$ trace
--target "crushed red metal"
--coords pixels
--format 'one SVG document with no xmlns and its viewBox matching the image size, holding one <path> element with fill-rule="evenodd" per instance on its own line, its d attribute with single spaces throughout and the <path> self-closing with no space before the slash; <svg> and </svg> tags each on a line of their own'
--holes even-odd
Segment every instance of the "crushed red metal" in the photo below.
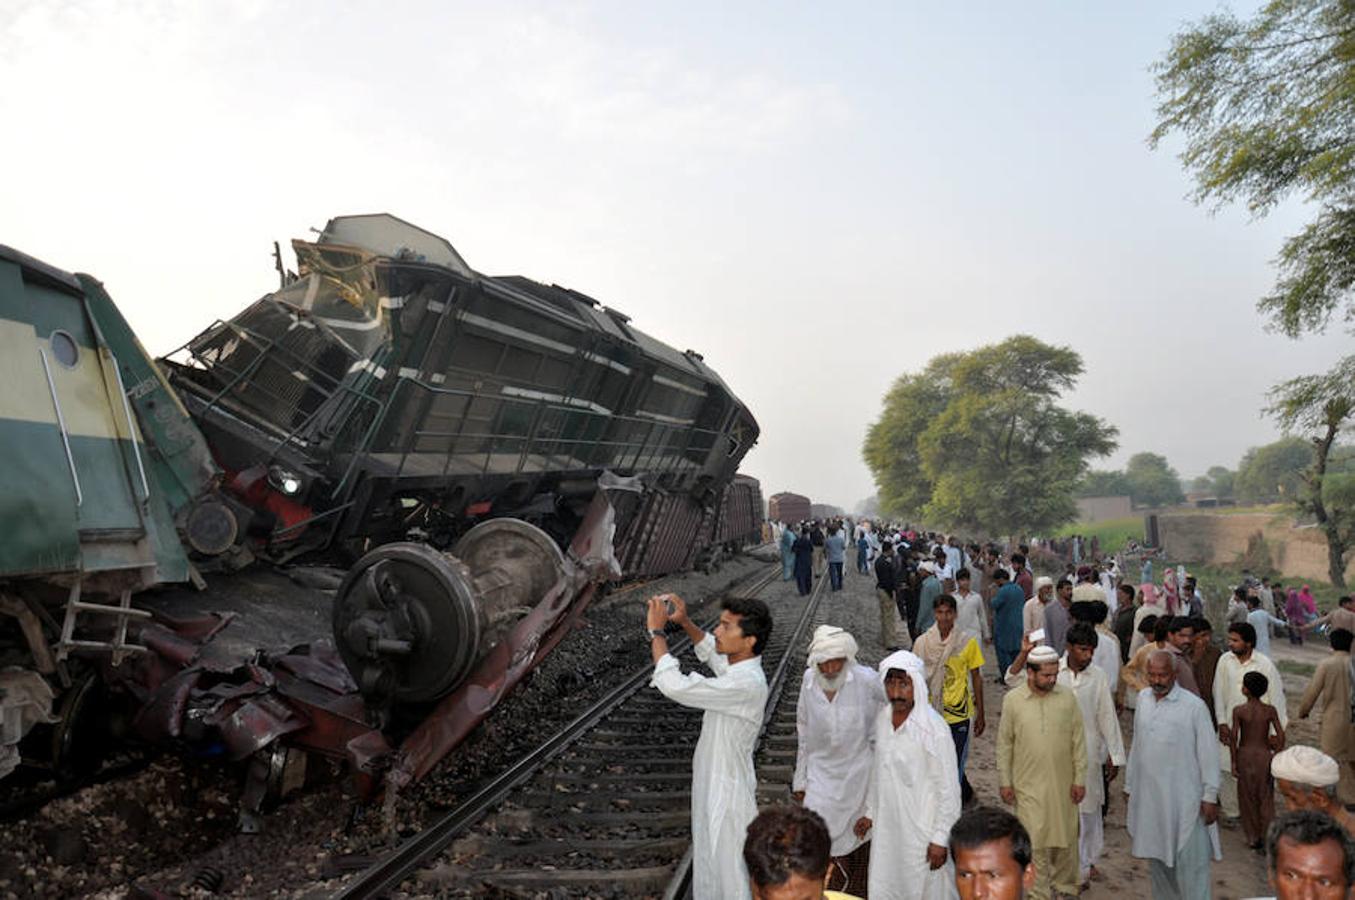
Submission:
<svg viewBox="0 0 1355 900">
<path fill-rule="evenodd" d="M 327 634 L 273 653 L 252 634 L 252 642 L 234 636 L 229 626 L 237 617 L 231 611 L 194 615 L 156 615 L 139 636 L 153 652 L 114 673 L 142 704 L 134 723 L 140 735 L 151 742 L 172 739 L 215 745 L 217 752 L 239 761 L 283 745 L 347 761 L 365 794 L 422 779 L 481 723 L 508 693 L 575 628 L 600 582 L 620 577 L 622 571 L 612 551 L 616 515 L 604 492 L 597 492 L 571 544 L 559 580 L 476 665 L 470 677 L 431 711 L 396 750 L 391 746 Z"/>
</svg>

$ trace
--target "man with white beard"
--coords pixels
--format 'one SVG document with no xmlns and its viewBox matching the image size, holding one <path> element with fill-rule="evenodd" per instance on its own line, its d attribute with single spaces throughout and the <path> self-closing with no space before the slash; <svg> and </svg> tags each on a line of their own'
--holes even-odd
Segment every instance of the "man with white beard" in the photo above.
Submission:
<svg viewBox="0 0 1355 900">
<path fill-rule="evenodd" d="M 792 787 L 795 799 L 822 816 L 831 836 L 831 854 L 839 870 L 847 875 L 846 889 L 864 885 L 870 847 L 854 831 L 855 822 L 865 814 L 866 797 L 873 761 L 873 733 L 875 718 L 886 703 L 883 687 L 873 670 L 856 662 L 858 644 L 850 633 L 831 624 L 817 627 L 810 645 L 797 708 L 797 755 Z"/>
</svg>

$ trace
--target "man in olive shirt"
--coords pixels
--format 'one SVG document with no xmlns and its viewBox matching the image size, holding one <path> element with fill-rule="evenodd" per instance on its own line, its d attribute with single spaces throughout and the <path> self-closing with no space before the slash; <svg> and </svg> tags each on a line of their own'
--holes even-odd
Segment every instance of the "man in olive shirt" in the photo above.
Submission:
<svg viewBox="0 0 1355 900">
<path fill-rule="evenodd" d="M 1004 699 L 999 727 L 997 754 L 1000 794 L 1004 803 L 1015 806 L 1015 813 L 1032 837 L 1037 878 L 1033 895 L 1044 900 L 1054 891 L 1075 896 L 1079 891 L 1079 805 L 1085 797 L 1087 761 L 1082 713 L 1072 690 L 1058 685 L 1059 658 L 1052 648 L 1042 645 L 1032 649 L 1028 638 L 1022 648 L 1030 654 L 1024 661 L 1028 682 L 1010 691 Z"/>
</svg>

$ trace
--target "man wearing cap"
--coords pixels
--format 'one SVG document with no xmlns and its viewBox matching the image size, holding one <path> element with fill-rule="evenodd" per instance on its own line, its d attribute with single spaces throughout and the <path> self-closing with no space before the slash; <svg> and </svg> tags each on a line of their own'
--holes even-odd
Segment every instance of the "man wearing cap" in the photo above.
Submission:
<svg viewBox="0 0 1355 900">
<path fill-rule="evenodd" d="M 1048 576 L 1040 576 L 1034 580 L 1034 594 L 1027 600 L 1023 609 L 1023 635 L 1028 635 L 1037 630 L 1045 629 L 1045 609 L 1052 599 L 1054 582 Z"/>
<path fill-rule="evenodd" d="M 1240 815 L 1236 779 L 1232 774 L 1231 756 L 1229 749 L 1233 709 L 1247 701 L 1242 689 L 1242 678 L 1247 672 L 1258 671 L 1267 678 L 1268 686 L 1263 701 L 1275 708 L 1282 727 L 1288 728 L 1287 709 L 1281 674 L 1269 658 L 1255 650 L 1256 632 L 1252 625 L 1245 623 L 1235 623 L 1228 626 L 1228 647 L 1230 652 L 1222 654 L 1217 665 L 1213 686 L 1215 719 L 1218 725 L 1222 773 L 1219 794 L 1219 803 L 1225 816 L 1235 818 Z"/>
<path fill-rule="evenodd" d="M 1108 785 L 1125 762 L 1124 745 L 1108 679 L 1102 669 L 1092 663 L 1101 637 L 1089 622 L 1077 622 L 1069 629 L 1066 652 L 1059 661 L 1057 684 L 1073 693 L 1080 710 L 1087 756 L 1087 791 L 1079 806 L 1079 837 L 1080 881 L 1084 886 L 1089 879 L 1101 877 L 1095 866 L 1104 847 L 1103 808 Z M 1006 677 L 1009 685 L 1015 683 L 1029 659 L 1038 648 L 1027 639 Z M 1108 762 L 1108 768 L 1103 778 L 1102 766 Z"/>
<path fill-rule="evenodd" d="M 1081 885 L 1078 877 L 1079 805 L 1085 797 L 1087 761 L 1085 736 L 1080 708 L 1072 692 L 1058 684 L 1059 655 L 1046 645 L 1032 646 L 1028 637 L 1024 640 L 1026 683 L 1010 691 L 1004 699 L 998 737 L 997 755 L 1001 800 L 1015 806 L 1016 814 L 1032 837 L 1038 881 L 1031 896 L 1043 900 L 1053 894 L 1076 896 Z"/>
<path fill-rule="evenodd" d="M 1317 667 L 1301 700 L 1298 718 L 1305 719 L 1316 706 L 1321 710 L 1320 744 L 1322 751 L 1339 762 L 1341 775 L 1338 792 L 1342 803 L 1355 802 L 1355 769 L 1351 766 L 1355 757 L 1355 727 L 1352 723 L 1352 706 L 1355 700 L 1352 694 L 1352 660 L 1351 649 L 1355 633 L 1339 628 L 1331 632 L 1330 639 L 1331 653 Z"/>
<path fill-rule="evenodd" d="M 1351 834 L 1355 836 L 1355 818 L 1338 799 L 1337 790 L 1340 774 L 1338 762 L 1310 745 L 1297 745 L 1288 748 L 1274 756 L 1271 763 L 1271 774 L 1288 810 L 1312 810 L 1329 815 Z"/>
<path fill-rule="evenodd" d="M 1217 821 L 1220 768 L 1216 739 L 1204 701 L 1176 684 L 1174 660 L 1166 650 L 1156 650 L 1149 655 L 1147 667 L 1148 686 L 1139 693 L 1134 716 L 1133 737 L 1126 774 L 1125 792 L 1128 796 L 1127 827 L 1132 839 L 1131 855 L 1148 860 L 1154 899 L 1206 900 L 1212 896 L 1209 867 L 1212 848 L 1208 828 Z"/>
<path fill-rule="evenodd" d="M 1076 583 L 1073 588 L 1072 603 L 1096 601 L 1105 601 L 1106 597 L 1102 587 L 1096 583 L 1096 571 L 1091 565 L 1081 565 L 1076 572 Z"/>
<path fill-rule="evenodd" d="M 865 876 L 866 852 L 854 830 L 855 822 L 864 814 L 867 790 L 873 763 L 872 741 L 876 717 L 886 704 L 883 688 L 874 670 L 856 662 L 857 643 L 850 633 L 831 624 L 817 627 L 810 645 L 797 708 L 797 754 L 792 786 L 795 799 L 819 814 L 827 825 L 832 842 L 831 853 L 854 884 Z"/>
<path fill-rule="evenodd" d="M 858 837 L 872 837 L 868 893 L 872 900 L 942 900 L 955 896 L 953 865 L 948 858 L 949 831 L 960 815 L 961 804 L 955 750 L 949 730 L 939 714 L 928 705 L 923 661 L 909 651 L 897 651 L 879 663 L 879 674 L 889 705 L 876 718 L 874 763 L 866 814 L 855 823 Z"/>
</svg>

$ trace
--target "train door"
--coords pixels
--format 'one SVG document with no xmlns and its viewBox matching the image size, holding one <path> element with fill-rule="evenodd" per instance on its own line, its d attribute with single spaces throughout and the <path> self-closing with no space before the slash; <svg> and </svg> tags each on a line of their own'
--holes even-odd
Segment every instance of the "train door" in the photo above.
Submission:
<svg viewBox="0 0 1355 900">
<path fill-rule="evenodd" d="M 0 410 L 13 449 L 5 477 L 5 520 L 26 533 L 13 550 L 12 534 L 7 536 L 7 552 L 27 557 L 29 571 L 136 569 L 154 564 L 147 547 L 144 503 L 149 495 L 135 427 L 108 350 L 101 346 L 86 310 L 78 283 L 65 284 L 57 275 L 47 275 L 9 259 L 0 259 L 0 375 L 4 380 Z"/>
</svg>

